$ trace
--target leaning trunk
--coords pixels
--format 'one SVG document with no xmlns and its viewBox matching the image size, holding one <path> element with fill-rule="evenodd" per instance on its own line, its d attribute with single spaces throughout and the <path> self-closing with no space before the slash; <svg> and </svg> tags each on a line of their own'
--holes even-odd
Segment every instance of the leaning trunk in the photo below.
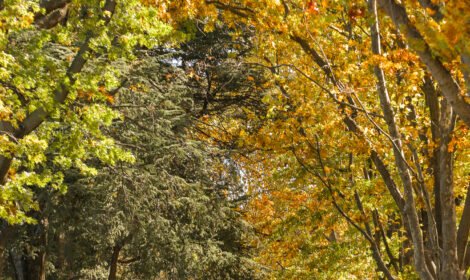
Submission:
<svg viewBox="0 0 470 280">
<path fill-rule="evenodd" d="M 116 280 L 117 278 L 117 271 L 119 255 L 121 250 L 121 246 L 119 245 L 115 245 L 113 249 L 113 253 L 112 253 L 110 265 L 109 274 L 108 280 Z"/>
</svg>

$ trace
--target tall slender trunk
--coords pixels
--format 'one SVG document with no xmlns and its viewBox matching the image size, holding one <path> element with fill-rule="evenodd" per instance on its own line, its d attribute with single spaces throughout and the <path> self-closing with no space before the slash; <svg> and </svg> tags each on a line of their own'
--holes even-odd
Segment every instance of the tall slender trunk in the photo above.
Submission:
<svg viewBox="0 0 470 280">
<path fill-rule="evenodd" d="M 453 169 L 453 154 L 449 149 L 449 145 L 455 121 L 454 115 L 451 107 L 443 100 L 441 108 L 441 124 L 440 122 L 441 137 L 439 145 L 439 157 L 440 183 L 439 181 L 442 224 L 442 238 L 441 279 L 464 279 L 464 275 L 460 270 L 457 253 L 457 233 L 456 216 L 454 196 Z"/>
<path fill-rule="evenodd" d="M 382 110 L 392 142 L 394 157 L 398 172 L 404 187 L 404 196 L 405 200 L 404 213 L 409 222 L 409 227 L 413 243 L 415 268 L 422 279 L 432 280 L 433 276 L 426 262 L 423 237 L 417 212 L 413 194 L 412 179 L 406 163 L 400 134 L 394 116 L 395 114 L 392 107 L 386 83 L 385 75 L 382 69 L 378 65 L 373 68 L 377 79 L 377 92 L 379 97 Z M 377 5 L 376 0 L 369 0 L 369 10 L 374 20 L 370 27 L 371 33 L 372 50 L 374 54 L 381 55 L 380 33 L 378 24 Z"/>
<path fill-rule="evenodd" d="M 438 244 L 441 249 L 442 247 L 442 225 L 440 191 L 440 163 L 439 156 L 440 154 L 438 145 L 441 136 L 440 129 L 440 108 L 437 89 L 433 86 L 433 80 L 429 76 L 425 76 L 423 84 L 421 88 L 425 95 L 426 104 L 429 109 L 430 119 L 430 125 L 432 137 L 432 143 L 437 145 L 433 148 L 429 173 L 433 176 L 434 182 L 433 186 L 434 200 L 434 212 L 438 236 Z"/>
<path fill-rule="evenodd" d="M 40 280 L 46 280 L 46 262 L 47 256 L 48 236 L 49 222 L 47 218 L 44 218 L 42 222 L 43 226 L 43 229 L 40 240 L 42 245 L 42 248 L 38 256 L 38 275 L 37 279 Z"/>
</svg>

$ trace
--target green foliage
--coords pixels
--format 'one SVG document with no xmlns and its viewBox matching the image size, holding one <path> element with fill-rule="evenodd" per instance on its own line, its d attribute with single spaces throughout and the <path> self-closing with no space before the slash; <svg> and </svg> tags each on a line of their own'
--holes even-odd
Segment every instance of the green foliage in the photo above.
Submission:
<svg viewBox="0 0 470 280">
<path fill-rule="evenodd" d="M 7 159 L 12 159 L 0 202 L 0 217 L 11 223 L 31 222 L 26 213 L 31 209 L 37 208 L 30 186 L 49 187 L 66 189 L 62 182 L 62 171 L 77 167 L 83 174 L 96 175 L 97 171 L 86 162 L 97 158 L 104 164 L 114 165 L 118 162 L 130 162 L 134 160 L 130 153 L 118 147 L 112 139 L 102 133 L 102 129 L 121 117 L 118 113 L 107 106 L 108 92 L 119 86 L 136 57 L 134 53 L 136 46 L 149 48 L 175 42 L 171 37 L 172 28 L 158 20 L 157 8 L 142 5 L 140 1 L 119 1 L 113 14 L 103 14 L 102 1 L 72 1 L 68 6 L 66 22 L 51 29 L 42 29 L 37 22 L 40 17 L 38 1 L 5 1 L 2 17 L 0 52 L 0 127 L 7 133 L 2 135 L 2 166 Z M 22 135 L 16 132 L 22 129 L 23 121 L 41 109 L 47 112 L 46 121 L 30 135 Z M 80 55 L 76 53 L 87 44 L 91 49 L 83 56 L 87 60 L 83 69 L 71 77 L 66 73 L 71 72 L 70 63 Z M 58 104 L 54 96 L 58 90 L 68 95 L 65 104 Z M 113 17 L 108 25 L 105 17 Z"/>
<path fill-rule="evenodd" d="M 130 88 L 122 90 L 115 104 L 123 114 L 123 120 L 110 126 L 107 131 L 119 144 L 133 151 L 136 160 L 135 164 L 119 164 L 115 167 L 101 167 L 96 178 L 84 178 L 72 183 L 67 194 L 53 203 L 54 212 L 47 217 L 56 235 L 65 234 L 69 253 L 65 258 L 66 266 L 56 267 L 52 277 L 61 279 L 67 275 L 89 279 L 100 279 L 107 274 L 111 254 L 118 243 L 122 248 L 120 259 L 134 261 L 121 265 L 120 276 L 124 279 L 149 279 L 162 275 L 170 279 L 253 279 L 254 275 L 244 254 L 242 238 L 247 232 L 233 208 L 237 205 L 227 202 L 226 188 L 236 188 L 236 183 L 230 175 L 221 176 L 214 168 L 224 168 L 218 151 L 206 147 L 200 142 L 188 139 L 187 127 L 190 123 L 190 112 L 193 105 L 190 93 L 184 83 L 184 74 L 174 67 L 161 65 L 156 58 L 147 57 L 129 76 Z M 52 266 L 57 257 L 58 251 L 52 251 Z"/>
</svg>

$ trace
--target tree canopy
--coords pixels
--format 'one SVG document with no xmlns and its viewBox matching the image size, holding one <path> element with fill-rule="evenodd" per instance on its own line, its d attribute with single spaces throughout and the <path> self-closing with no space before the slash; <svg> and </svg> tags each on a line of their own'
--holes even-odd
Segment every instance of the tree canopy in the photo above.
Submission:
<svg viewBox="0 0 470 280">
<path fill-rule="evenodd" d="M 14 279 L 467 279 L 470 262 L 469 237 L 470 227 L 470 75 L 470 2 L 455 0 L 321 0 L 154 0 L 85 0 L 3 0 L 0 5 L 0 270 Z"/>
</svg>

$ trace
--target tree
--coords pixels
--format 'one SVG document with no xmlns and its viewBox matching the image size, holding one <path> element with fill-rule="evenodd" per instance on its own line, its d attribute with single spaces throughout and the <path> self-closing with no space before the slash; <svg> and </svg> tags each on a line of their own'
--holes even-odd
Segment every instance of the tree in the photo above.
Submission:
<svg viewBox="0 0 470 280">
<path fill-rule="evenodd" d="M 5 4 L 1 12 L 5 22 L 2 26 L 3 41 L 1 49 L 3 58 L 2 87 L 2 156 L 0 160 L 0 173 L 3 189 L 0 216 L 10 223 L 31 222 L 25 214 L 28 210 L 37 208 L 27 185 L 62 187 L 62 170 L 72 166 L 80 168 L 84 172 L 93 172 L 84 163 L 87 159 L 96 157 L 109 164 L 121 160 L 131 160 L 131 156 L 112 144 L 109 139 L 103 136 L 98 127 L 102 125 L 107 125 L 118 116 L 105 106 L 106 94 L 121 85 L 123 77 L 118 65 L 133 60 L 133 52 L 136 45 L 151 47 L 170 34 L 171 28 L 155 18 L 158 12 L 155 8 L 145 7 L 138 1 L 127 1 L 120 3 L 113 1 L 90 1 L 77 3 L 70 1 L 41 1 L 40 5 L 31 1 L 15 1 Z M 66 15 L 55 21 L 51 19 L 57 9 L 67 9 Z M 93 105 L 83 104 L 79 99 L 84 96 L 97 102 Z M 61 134 L 61 122 L 68 122 L 68 132 Z M 50 161 L 59 169 L 55 172 L 45 161 Z M 85 150 L 85 145 L 96 148 Z M 89 141 L 76 141 L 85 137 Z M 91 109 L 96 115 L 90 118 Z M 59 144 L 62 139 L 67 145 Z"/>
<path fill-rule="evenodd" d="M 274 278 L 334 278 L 371 277 L 376 273 L 380 278 L 465 279 L 470 265 L 468 238 L 470 229 L 469 166 L 469 137 L 470 113 L 469 88 L 468 5 L 461 1 L 370 0 L 366 1 L 309 0 L 101 1 L 40 1 L 0 0 L 0 132 L 0 216 L 3 220 L 0 230 L 0 270 L 25 278 L 45 279 L 47 273 L 58 278 L 69 276 L 115 279 L 119 277 L 214 278 L 251 278 L 254 273 L 245 257 L 242 236 L 253 247 L 259 261 Z M 232 208 L 236 206 L 259 234 L 256 238 L 247 237 L 241 221 Z M 77 227 L 64 221 L 76 208 Z M 65 246 L 84 249 L 67 256 Z M 60 197 L 68 185 L 74 190 Z M 205 245 L 211 253 L 202 254 Z M 249 197 L 248 203 L 236 204 Z M 47 270 L 51 263 L 57 270 Z"/>
<path fill-rule="evenodd" d="M 390 280 L 403 273 L 406 265 L 412 265 L 421 279 L 462 279 L 467 270 L 466 251 L 468 240 L 467 190 L 468 186 L 468 100 L 464 93 L 465 79 L 468 75 L 466 22 L 468 5 L 455 1 L 435 4 L 428 1 L 405 1 L 400 4 L 394 1 L 371 1 L 367 3 L 334 1 L 209 1 L 227 12 L 226 18 L 237 19 L 257 29 L 257 51 L 251 61 L 272 71 L 275 89 L 263 99 L 269 107 L 264 127 L 255 134 L 249 133 L 251 125 L 239 132 L 246 139 L 241 143 L 265 151 L 265 157 L 277 153 L 296 159 L 297 165 L 291 163 L 285 166 L 292 179 L 305 180 L 302 186 L 321 186 L 329 195 L 332 207 L 366 239 L 379 273 Z M 283 168 L 282 164 L 269 160 L 255 171 L 269 175 Z M 405 249 L 398 252 L 390 249 L 389 236 L 400 236 L 403 231 L 405 238 L 394 238 Z M 267 188 L 268 201 L 276 198 Z M 380 16 L 382 12 L 391 16 L 392 22 L 388 17 Z M 413 256 L 405 254 L 411 248 Z M 304 173 L 298 172 L 299 165 Z"/>
</svg>

